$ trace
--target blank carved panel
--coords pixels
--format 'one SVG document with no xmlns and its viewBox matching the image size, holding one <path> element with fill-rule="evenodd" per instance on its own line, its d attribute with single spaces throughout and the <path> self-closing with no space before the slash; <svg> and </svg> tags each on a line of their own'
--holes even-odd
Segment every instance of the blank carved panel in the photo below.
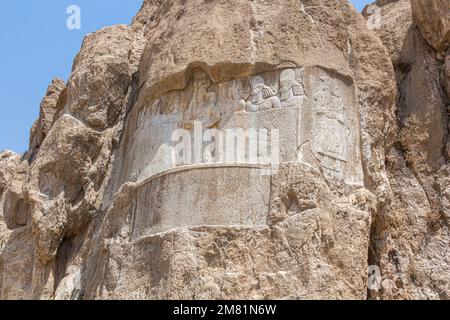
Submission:
<svg viewBox="0 0 450 320">
<path fill-rule="evenodd" d="M 242 167 L 206 167 L 202 168 L 195 168 L 167 173 L 143 183 L 139 188 L 133 201 L 133 237 L 137 238 L 182 227 L 209 225 L 229 225 L 255 227 L 267 225 L 267 219 L 269 207 L 270 187 L 270 176 L 262 175 L 258 168 Z"/>
</svg>

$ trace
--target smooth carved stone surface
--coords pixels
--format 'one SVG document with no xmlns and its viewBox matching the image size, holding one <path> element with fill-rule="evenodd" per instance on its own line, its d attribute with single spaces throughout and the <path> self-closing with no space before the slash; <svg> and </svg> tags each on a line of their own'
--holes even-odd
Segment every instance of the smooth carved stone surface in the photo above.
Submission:
<svg viewBox="0 0 450 320">
<path fill-rule="evenodd" d="M 309 77 L 308 89 L 310 93 L 310 108 L 303 114 L 300 129 L 300 135 L 299 147 L 301 148 L 300 159 L 319 168 L 330 176 L 343 180 L 348 183 L 362 184 L 362 168 L 360 150 L 359 119 L 355 105 L 355 97 L 354 88 L 343 80 L 320 69 L 313 69 Z"/>
<path fill-rule="evenodd" d="M 419 27 L 425 40 L 437 51 L 443 53 L 450 45 L 450 1 L 446 0 L 410 0 L 412 8 L 413 16 L 414 20 Z"/>
<path fill-rule="evenodd" d="M 233 167 L 211 168 L 206 167 L 181 170 L 165 174 L 143 183 L 138 189 L 132 202 L 134 205 L 132 209 L 133 223 L 133 239 L 178 228 L 206 225 L 222 225 L 254 227 L 267 225 L 267 218 L 269 207 L 270 183 L 270 177 L 261 175 L 258 168 Z"/>
</svg>

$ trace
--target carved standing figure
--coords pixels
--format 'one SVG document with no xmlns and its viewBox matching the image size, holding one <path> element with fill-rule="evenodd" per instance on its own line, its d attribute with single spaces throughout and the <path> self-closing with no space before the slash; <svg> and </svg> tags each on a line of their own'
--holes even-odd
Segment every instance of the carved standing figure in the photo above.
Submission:
<svg viewBox="0 0 450 320">
<path fill-rule="evenodd" d="M 251 101 L 247 103 L 247 107 L 246 108 L 248 112 L 255 112 L 272 109 L 273 108 L 281 108 L 281 104 L 279 99 L 276 95 L 273 89 L 272 89 L 266 85 L 264 80 L 261 76 L 257 76 L 252 78 L 250 82 L 251 90 Z"/>
<path fill-rule="evenodd" d="M 299 106 L 302 104 L 305 93 L 302 83 L 297 82 L 296 77 L 296 72 L 292 69 L 284 69 L 280 74 L 280 98 L 282 106 L 285 107 Z"/>
<path fill-rule="evenodd" d="M 187 129 L 191 129 L 193 121 L 202 121 L 204 126 L 208 128 L 213 127 L 216 123 L 220 121 L 220 114 L 217 108 L 217 96 L 215 92 L 207 91 L 211 85 L 211 82 L 203 71 L 198 70 L 193 75 L 194 83 L 193 96 L 184 114 L 183 121 L 184 127 Z"/>
</svg>

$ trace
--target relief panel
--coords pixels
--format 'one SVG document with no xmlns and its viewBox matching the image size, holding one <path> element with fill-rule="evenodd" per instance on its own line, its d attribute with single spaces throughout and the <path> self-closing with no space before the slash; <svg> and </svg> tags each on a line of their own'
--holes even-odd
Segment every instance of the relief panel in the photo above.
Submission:
<svg viewBox="0 0 450 320">
<path fill-rule="evenodd" d="M 278 162 L 300 162 L 318 169 L 324 177 L 362 186 L 363 177 L 360 150 L 360 138 L 357 106 L 352 81 L 338 74 L 316 67 L 303 68 L 288 68 L 257 74 L 249 78 L 213 83 L 205 71 L 198 69 L 193 71 L 189 82 L 185 89 L 166 92 L 152 103 L 138 108 L 130 115 L 132 126 L 128 126 L 129 149 L 123 152 L 123 168 L 130 168 L 128 172 L 124 171 L 124 180 L 141 183 L 133 211 L 136 237 L 185 226 L 206 225 L 232 225 L 261 226 L 266 224 L 270 191 L 270 176 L 263 176 L 250 155 L 255 151 L 259 156 L 265 153 L 259 147 L 249 143 L 250 130 L 266 130 L 268 141 L 272 139 L 276 130 Z M 180 129 L 196 138 L 199 131 L 202 140 L 208 131 L 215 130 L 226 134 L 227 130 L 239 129 L 245 144 L 245 156 L 232 163 L 223 162 L 229 151 L 224 146 L 226 139 L 220 143 L 216 140 L 200 141 L 202 151 L 199 157 L 192 155 L 193 162 L 188 165 L 174 162 L 173 153 L 174 148 L 173 133 Z M 192 140 L 188 154 L 194 154 L 196 142 Z M 275 152 L 272 144 L 266 154 Z"/>
<path fill-rule="evenodd" d="M 298 160 L 310 164 L 318 168 L 327 176 L 353 184 L 362 184 L 363 178 L 360 148 L 359 120 L 354 87 L 338 76 L 315 67 L 308 72 L 309 105 L 303 110 L 299 131 L 299 151 Z"/>
<path fill-rule="evenodd" d="M 139 189 L 133 201 L 134 205 L 132 214 L 134 218 L 133 227 L 133 238 L 138 238 L 180 227 L 226 225 L 253 227 L 266 226 L 269 207 L 270 187 L 270 176 L 261 176 L 258 169 L 231 167 L 220 167 L 218 168 L 196 168 L 172 172 L 162 175 L 143 184 Z"/>
</svg>

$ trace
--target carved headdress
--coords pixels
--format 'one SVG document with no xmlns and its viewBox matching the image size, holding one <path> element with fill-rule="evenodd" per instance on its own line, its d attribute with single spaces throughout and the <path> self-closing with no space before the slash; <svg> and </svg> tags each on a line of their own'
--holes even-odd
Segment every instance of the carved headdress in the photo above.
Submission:
<svg viewBox="0 0 450 320">
<path fill-rule="evenodd" d="M 252 88 L 262 87 L 262 93 L 263 99 L 267 99 L 276 95 L 276 92 L 271 88 L 265 84 L 265 80 L 260 76 L 255 76 L 255 77 L 251 79 L 250 83 Z"/>
</svg>

